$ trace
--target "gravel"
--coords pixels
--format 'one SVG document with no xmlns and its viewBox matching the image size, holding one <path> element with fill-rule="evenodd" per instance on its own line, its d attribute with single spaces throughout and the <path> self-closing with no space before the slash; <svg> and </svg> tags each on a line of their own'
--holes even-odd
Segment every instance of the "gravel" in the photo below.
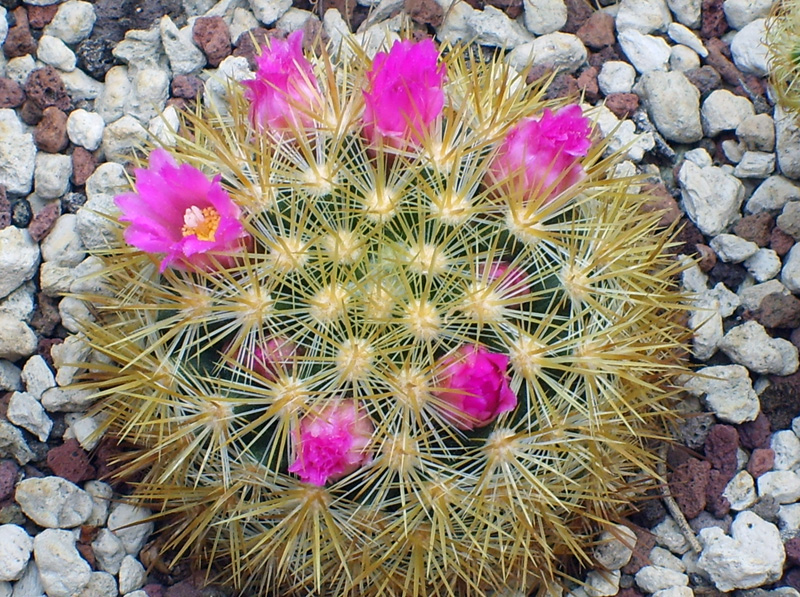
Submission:
<svg viewBox="0 0 800 597">
<path fill-rule="evenodd" d="M 623 526 L 602 535 L 595 551 L 596 569 L 584 571 L 585 586 L 573 587 L 571 597 L 638 596 L 676 597 L 760 589 L 740 595 L 796 597 L 800 588 L 800 243 L 800 125 L 772 103 L 766 80 L 766 52 L 761 43 L 771 0 L 621 0 L 593 13 L 582 0 L 494 0 L 451 3 L 447 0 L 365 0 L 343 15 L 332 8 L 319 18 L 304 0 L 96 0 L 3 0 L 0 4 L 0 322 L 0 596 L 171 597 L 226 593 L 226 588 L 204 588 L 181 562 L 171 574 L 149 566 L 146 547 L 153 531 L 148 510 L 113 502 L 114 487 L 97 479 L 108 472 L 109 446 L 91 434 L 99 422 L 87 414 L 89 393 L 66 387 L 78 371 L 70 364 L 91 354 L 74 322 L 89 315 L 80 304 L 60 293 L 104 289 L 83 278 L 99 266 L 85 251 L 104 245 L 109 232 L 100 213 L 113 213 L 112 197 L 128 184 L 122 161 L 148 131 L 167 141 L 165 122 L 176 122 L 175 108 L 190 105 L 197 96 L 221 107 L 218 77 L 251 78 L 249 30 L 260 27 L 294 30 L 315 19 L 335 44 L 352 25 L 373 53 L 403 8 L 419 32 L 435 33 L 439 41 L 471 41 L 507 52 L 508 63 L 520 69 L 530 62 L 536 75 L 558 70 L 550 95 L 584 91 L 587 103 L 605 103 L 597 122 L 615 149 L 629 143 L 626 171 L 641 173 L 661 189 L 682 229 L 683 252 L 698 260 L 682 280 L 696 295 L 689 318 L 698 375 L 686 381 L 683 408 L 688 414 L 677 433 L 692 451 L 677 445 L 668 454 L 670 491 L 695 534 L 688 536 L 658 499 L 642 504 Z"/>
</svg>

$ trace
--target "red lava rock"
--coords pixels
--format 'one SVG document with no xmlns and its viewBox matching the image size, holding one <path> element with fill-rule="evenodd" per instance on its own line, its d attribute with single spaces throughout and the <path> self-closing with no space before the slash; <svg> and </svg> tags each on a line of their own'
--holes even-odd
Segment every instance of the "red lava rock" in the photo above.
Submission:
<svg viewBox="0 0 800 597">
<path fill-rule="evenodd" d="M 506 13 L 510 18 L 515 19 L 523 13 L 523 0 L 487 0 L 486 4 L 493 6 Z M 437 7 L 440 7 L 436 2 L 432 3 Z M 442 12 L 442 18 L 443 16 L 443 12 L 441 8 L 437 9 Z M 406 4 L 408 4 L 408 0 L 406 0 Z"/>
<path fill-rule="evenodd" d="M 729 28 L 723 9 L 724 0 L 703 0 L 701 11 L 701 37 L 708 38 L 719 37 L 725 33 Z"/>
<path fill-rule="evenodd" d="M 27 12 L 30 27 L 34 29 L 41 29 L 51 22 L 55 15 L 59 7 L 58 3 L 45 6 L 28 5 Z"/>
<path fill-rule="evenodd" d="M 48 336 L 52 335 L 56 327 L 61 322 L 58 306 L 59 300 L 53 297 L 46 296 L 41 292 L 37 294 L 37 306 L 31 319 L 30 325 L 32 329 L 42 336 Z"/>
<path fill-rule="evenodd" d="M 800 300 L 791 295 L 785 295 L 781 293 L 774 293 L 764 297 L 761 302 L 759 307 L 753 312 L 753 317 L 766 328 L 797 328 L 800 324 Z"/>
<path fill-rule="evenodd" d="M 800 393 L 800 372 L 787 376 L 769 376 L 770 385 L 760 394 L 761 410 L 768 419 L 772 430 L 776 431 L 790 428 L 792 420 L 797 415 L 798 397 Z"/>
<path fill-rule="evenodd" d="M 34 102 L 28 97 L 18 112 L 19 116 L 22 121 L 30 126 L 36 126 L 43 116 L 43 110 Z"/>
<path fill-rule="evenodd" d="M 787 564 L 794 566 L 800 566 L 800 537 L 796 537 L 791 539 L 790 539 L 784 543 L 784 547 L 785 551 Z"/>
<path fill-rule="evenodd" d="M 29 101 L 31 101 L 42 110 L 54 105 L 62 110 L 68 111 L 71 105 L 71 101 L 61 78 L 57 70 L 49 65 L 43 68 L 37 69 L 30 73 L 25 85 L 25 91 Z"/>
<path fill-rule="evenodd" d="M 163 585 L 153 583 L 144 586 L 141 590 L 144 590 L 148 597 L 164 597 L 164 589 Z"/>
<path fill-rule="evenodd" d="M 7 198 L 4 185 L 0 185 L 0 230 L 1 230 L 11 225 L 11 205 Z"/>
<path fill-rule="evenodd" d="M 800 591 L 800 568 L 796 567 L 786 572 L 782 580 L 782 584 L 784 584 L 796 590 Z"/>
<path fill-rule="evenodd" d="M 712 287 L 721 281 L 729 290 L 735 291 L 745 279 L 747 276 L 747 272 L 741 264 L 718 262 L 710 272 L 710 282 Z"/>
<path fill-rule="evenodd" d="M 73 439 L 68 439 L 63 444 L 48 451 L 47 458 L 47 464 L 54 474 L 74 483 L 78 483 L 82 481 L 95 478 L 96 473 L 95 468 L 91 465 L 87 454 L 81 447 L 77 440 Z"/>
<path fill-rule="evenodd" d="M 42 118 L 39 122 L 34 132 L 34 141 L 38 149 L 50 153 L 57 153 L 66 148 L 69 142 L 67 132 L 67 115 L 61 110 L 53 105 L 43 110 Z"/>
<path fill-rule="evenodd" d="M 422 25 L 430 25 L 436 28 L 440 26 L 444 18 L 444 12 L 440 5 L 434 0 L 404 0 L 404 10 L 410 17 L 413 21 Z M 514 4 L 513 0 L 501 2 L 507 6 L 499 5 L 489 2 L 502 11 Z M 512 7 L 519 15 L 522 11 L 522 2 L 518 1 L 518 6 Z"/>
<path fill-rule="evenodd" d="M 770 471 L 774 464 L 774 451 L 769 448 L 756 448 L 751 454 L 747 466 L 747 470 L 753 478 L 757 478 L 766 472 Z"/>
<path fill-rule="evenodd" d="M 194 75 L 176 75 L 171 84 L 171 92 L 174 97 L 192 100 L 196 99 L 198 95 L 203 89 L 203 81 Z"/>
<path fill-rule="evenodd" d="M 165 597 L 202 597 L 203 594 L 201 590 L 195 587 L 194 585 L 187 581 L 182 581 L 168 588 L 165 594 Z"/>
<path fill-rule="evenodd" d="M 19 470 L 19 467 L 11 460 L 3 459 L 5 460 L 0 460 L 0 503 L 12 497 L 13 495 Z"/>
<path fill-rule="evenodd" d="M 705 446 L 705 454 L 712 467 L 727 476 L 727 481 L 735 475 L 737 468 L 737 449 L 739 445 L 739 436 L 736 428 L 730 425 L 717 424 L 712 427 L 706 439 Z"/>
<path fill-rule="evenodd" d="M 76 543 L 76 549 L 81 555 L 90 565 L 93 569 L 97 569 L 97 564 L 95 555 L 92 548 L 91 544 L 81 543 Z"/>
<path fill-rule="evenodd" d="M 669 482 L 670 490 L 679 507 L 688 520 L 694 518 L 705 509 L 707 500 L 706 494 L 708 482 L 708 476 L 712 465 L 707 461 L 702 461 L 691 457 L 674 471 Z"/>
<path fill-rule="evenodd" d="M 562 32 L 575 34 L 593 14 L 596 14 L 592 7 L 584 0 L 566 0 L 567 12 L 567 20 L 564 26 L 561 30 Z"/>
<path fill-rule="evenodd" d="M 766 416 L 761 412 L 755 420 L 743 423 L 738 426 L 739 439 L 743 447 L 752 450 L 760 448 L 769 448 L 771 437 L 771 430 L 770 423 Z"/>
<path fill-rule="evenodd" d="M 22 87 L 10 78 L 0 77 L 0 109 L 5 108 L 15 108 L 21 106 L 25 100 L 25 94 Z"/>
<path fill-rule="evenodd" d="M 722 78 L 715 68 L 709 65 L 705 65 L 698 68 L 691 69 L 685 72 L 687 78 L 700 92 L 702 100 L 704 99 L 713 91 L 721 87 L 722 83 Z"/>
<path fill-rule="evenodd" d="M 634 113 L 639 108 L 639 99 L 637 95 L 633 93 L 611 93 L 606 98 L 606 105 L 618 118 L 623 119 Z"/>
<path fill-rule="evenodd" d="M 560 73 L 555 77 L 545 93 L 545 98 L 550 99 L 574 97 L 578 95 L 579 91 L 578 83 L 576 79 L 573 75 L 566 73 Z"/>
<path fill-rule="evenodd" d="M 616 595 L 616 597 L 642 597 L 642 593 L 641 593 L 636 589 L 632 587 L 620 589 Z"/>
<path fill-rule="evenodd" d="M 776 226 L 772 229 L 769 246 L 773 250 L 781 257 L 785 256 L 791 249 L 794 246 L 795 242 L 794 238 L 790 235 L 786 233 Z"/>
<path fill-rule="evenodd" d="M 649 555 L 656 543 L 655 536 L 649 531 L 637 526 L 630 526 L 636 535 L 636 541 L 631 558 L 627 564 L 622 569 L 623 574 L 635 575 L 641 568 L 650 564 Z"/>
<path fill-rule="evenodd" d="M 724 81 L 733 86 L 737 86 L 744 78 L 744 76 L 731 60 L 729 46 L 721 40 L 714 38 L 706 41 L 705 44 L 709 53 L 705 60 L 706 64 L 712 66 L 719 74 Z"/>
<path fill-rule="evenodd" d="M 267 40 L 273 37 L 280 38 L 285 37 L 276 30 L 268 30 L 261 27 L 257 27 L 242 33 L 236 41 L 233 55 L 238 57 L 241 56 L 246 58 L 252 69 L 256 68 L 255 58 L 258 53 L 255 48 L 263 46 L 267 43 Z M 304 45 L 309 36 L 304 35 Z"/>
<path fill-rule="evenodd" d="M 722 494 L 731 478 L 727 476 L 718 470 L 712 469 L 709 474 L 706 494 L 707 500 L 707 510 L 711 512 L 716 518 L 722 518 L 730 512 L 730 502 Z"/>
<path fill-rule="evenodd" d="M 682 217 L 678 226 L 678 232 L 675 239 L 677 243 L 680 243 L 675 251 L 682 254 L 692 255 L 696 253 L 696 245 L 706 243 L 705 239 L 703 235 L 695 225 L 687 217 Z"/>
<path fill-rule="evenodd" d="M 30 235 L 34 241 L 39 242 L 49 234 L 60 214 L 60 205 L 57 201 L 43 207 L 33 219 L 28 228 Z"/>
<path fill-rule="evenodd" d="M 41 338 L 37 345 L 37 354 L 39 354 L 52 369 L 54 369 L 53 358 L 52 360 L 51 349 L 53 345 L 60 344 L 64 341 L 62 338 Z"/>
<path fill-rule="evenodd" d="M 755 243 L 760 247 L 765 247 L 769 245 L 772 231 L 775 225 L 774 219 L 768 212 L 761 212 L 763 213 L 751 215 L 744 217 L 735 224 L 734 231 L 736 235 L 747 240 Z"/>
<path fill-rule="evenodd" d="M 711 271 L 717 262 L 716 252 L 707 245 L 703 244 L 697 244 L 696 247 L 699 257 L 698 267 L 705 273 Z"/>
<path fill-rule="evenodd" d="M 791 332 L 789 339 L 792 344 L 800 350 L 800 328 L 796 329 Z"/>
<path fill-rule="evenodd" d="M 581 25 L 576 34 L 587 47 L 593 50 L 599 50 L 607 46 L 611 46 L 616 42 L 614 18 L 609 13 L 597 11 L 592 13 L 590 17 Z"/>
<path fill-rule="evenodd" d="M 215 17 L 201 17 L 196 20 L 193 27 L 193 39 L 206 55 L 209 65 L 213 67 L 219 66 L 220 62 L 231 54 L 230 32 L 228 26 L 225 22 L 222 17 L 217 16 Z"/>
<path fill-rule="evenodd" d="M 590 66 L 582 71 L 577 80 L 578 87 L 582 92 L 587 100 L 592 103 L 596 102 L 600 95 L 597 78 L 599 71 L 598 67 Z"/>
<path fill-rule="evenodd" d="M 72 181 L 77 186 L 84 185 L 97 167 L 97 160 L 93 154 L 84 148 L 77 146 L 72 153 L 72 162 L 73 166 Z"/>
<path fill-rule="evenodd" d="M 676 201 L 669 192 L 663 183 L 653 184 L 650 183 L 642 185 L 642 193 L 646 194 L 651 196 L 651 200 L 642 206 L 641 210 L 645 212 L 662 211 L 662 216 L 659 225 L 665 227 L 670 225 L 680 218 L 681 212 L 679 207 Z"/>
<path fill-rule="evenodd" d="M 3 51 L 7 59 L 24 56 L 28 54 L 35 54 L 37 47 L 37 42 L 33 37 L 30 30 L 26 10 L 22 7 L 18 7 L 12 14 L 17 23 L 8 29 L 7 35 L 3 47 Z"/>
<path fill-rule="evenodd" d="M 590 66 L 594 66 L 601 70 L 604 63 L 610 61 L 623 59 L 618 49 L 618 47 L 615 43 L 615 45 L 602 48 L 601 50 L 594 52 L 590 52 L 587 61 Z"/>
</svg>

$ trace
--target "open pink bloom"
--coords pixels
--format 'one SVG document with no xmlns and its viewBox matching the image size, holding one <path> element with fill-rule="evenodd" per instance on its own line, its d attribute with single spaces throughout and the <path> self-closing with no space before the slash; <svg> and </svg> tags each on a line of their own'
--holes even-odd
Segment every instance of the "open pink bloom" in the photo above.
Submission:
<svg viewBox="0 0 800 597">
<path fill-rule="evenodd" d="M 383 145 L 401 150 L 410 145 L 417 146 L 436 119 L 440 116 L 444 105 L 445 66 L 438 63 L 438 53 L 433 42 L 429 39 L 418 43 L 407 41 L 396 41 L 388 53 L 380 52 L 375 56 L 371 70 L 367 74 L 367 88 L 363 92 L 365 100 L 364 133 L 370 144 L 377 145 L 382 138 Z"/>
<path fill-rule="evenodd" d="M 507 181 L 512 187 L 508 191 L 516 189 L 519 184 L 523 185 L 523 197 L 527 199 L 547 192 L 546 202 L 584 178 L 585 172 L 579 160 L 586 155 L 591 145 L 590 135 L 591 131 L 589 119 L 583 117 L 581 109 L 578 105 L 573 104 L 563 107 L 554 114 L 547 108 L 540 118 L 526 118 L 510 130 L 500 147 L 490 167 L 489 176 L 495 182 Z"/>
<path fill-rule="evenodd" d="M 253 363 L 252 368 L 255 372 L 270 380 L 275 380 L 282 369 L 289 369 L 295 356 L 299 354 L 299 350 L 297 344 L 285 337 L 279 336 L 266 341 L 266 343 L 256 346 L 252 354 Z"/>
<path fill-rule="evenodd" d="M 482 277 L 486 270 L 487 281 L 490 282 L 500 281 L 497 285 L 497 292 L 505 299 L 521 299 L 530 293 L 531 289 L 527 283 L 528 275 L 524 270 L 502 261 L 497 261 L 490 264 L 487 271 L 486 264 L 481 264 L 479 268 L 479 273 Z"/>
<path fill-rule="evenodd" d="M 169 266 L 209 269 L 213 265 L 208 255 L 213 254 L 223 264 L 230 259 L 229 253 L 240 251 L 248 235 L 240 221 L 240 210 L 220 184 L 220 175 L 210 180 L 204 173 L 188 164 L 178 165 L 167 151 L 157 148 L 151 152 L 148 169 L 136 169 L 136 191 L 117 196 L 114 201 L 121 211 L 120 221 L 131 223 L 124 233 L 125 241 L 145 252 L 166 254 L 160 265 L 161 273 Z"/>
<path fill-rule="evenodd" d="M 364 411 L 360 409 L 356 401 L 340 399 L 304 417 L 293 435 L 296 458 L 288 468 L 289 472 L 297 474 L 303 482 L 321 486 L 351 473 L 372 460 L 367 450 L 374 427 L 371 420 Z"/>
<path fill-rule="evenodd" d="M 509 360 L 507 355 L 492 353 L 482 346 L 462 346 L 454 352 L 440 359 L 439 389 L 433 393 L 443 402 L 442 415 L 460 430 L 469 430 L 488 425 L 501 414 L 513 410 L 517 404 L 517 395 L 510 389 L 507 371 Z"/>
<path fill-rule="evenodd" d="M 310 63 L 302 52 L 303 31 L 295 31 L 285 40 L 272 39 L 270 47 L 265 46 L 261 55 L 256 58 L 258 68 L 255 79 L 242 82 L 246 87 L 245 96 L 251 102 L 250 111 L 250 119 L 254 126 L 263 131 L 270 129 L 282 131 L 311 127 L 313 121 L 311 114 L 318 111 L 320 98 L 317 81 Z"/>
</svg>

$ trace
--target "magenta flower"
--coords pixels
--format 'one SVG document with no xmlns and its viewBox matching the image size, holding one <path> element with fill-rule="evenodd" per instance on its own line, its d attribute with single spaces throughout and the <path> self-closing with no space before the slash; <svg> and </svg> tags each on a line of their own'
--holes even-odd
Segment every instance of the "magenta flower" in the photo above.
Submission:
<svg viewBox="0 0 800 597">
<path fill-rule="evenodd" d="M 363 92 L 365 100 L 364 133 L 370 144 L 378 145 L 381 140 L 385 146 L 403 150 L 409 145 L 417 146 L 442 112 L 444 101 L 445 66 L 438 64 L 438 53 L 433 42 L 429 39 L 419 43 L 408 41 L 396 41 L 388 53 L 380 52 L 375 56 L 371 70 L 367 74 L 367 88 Z"/>
<path fill-rule="evenodd" d="M 279 336 L 266 341 L 266 343 L 256 346 L 252 354 L 252 369 L 257 373 L 269 380 L 275 380 L 279 375 L 281 370 L 289 368 L 293 360 L 300 352 L 296 343 L 285 337 Z"/>
<path fill-rule="evenodd" d="M 270 46 L 265 46 L 261 55 L 256 58 L 258 68 L 255 79 L 242 82 L 246 86 L 245 97 L 251 102 L 250 111 L 250 119 L 254 126 L 263 131 L 270 129 L 281 131 L 294 130 L 310 127 L 313 123 L 312 114 L 319 111 L 320 97 L 317 81 L 311 66 L 302 51 L 303 31 L 295 31 L 285 40 L 272 40 Z"/>
<path fill-rule="evenodd" d="M 501 414 L 513 410 L 517 404 L 517 395 L 510 389 L 507 369 L 510 358 L 506 355 L 492 353 L 482 346 L 463 346 L 440 360 L 439 388 L 434 393 L 442 403 L 440 407 L 444 417 L 460 430 L 469 430 L 488 425 Z"/>
<path fill-rule="evenodd" d="M 355 400 L 338 399 L 319 410 L 306 415 L 300 422 L 299 429 L 293 432 L 295 460 L 288 468 L 289 472 L 297 474 L 303 482 L 321 486 L 351 473 L 372 460 L 367 450 L 374 428 L 371 420 L 359 407 Z"/>
<path fill-rule="evenodd" d="M 511 185 L 505 192 L 512 192 L 522 186 L 523 198 L 528 199 L 546 194 L 545 203 L 584 178 L 585 172 L 580 162 L 580 157 L 585 156 L 591 145 L 591 129 L 589 119 L 582 116 L 581 107 L 573 104 L 562 108 L 554 114 L 547 108 L 540 118 L 526 118 L 508 132 L 507 136 L 499 148 L 490 167 L 489 175 L 492 180 L 502 186 Z"/>
<path fill-rule="evenodd" d="M 171 155 L 161 148 L 151 151 L 149 169 L 135 169 L 136 191 L 117 196 L 114 201 L 121 211 L 120 221 L 131 223 L 124 233 L 125 241 L 145 252 L 166 254 L 160 265 L 161 273 L 169 266 L 209 269 L 214 265 L 209 257 L 212 253 L 222 263 L 231 260 L 230 253 L 240 251 L 248 235 L 240 221 L 240 210 L 220 184 L 220 174 L 211 181 L 199 170 L 187 164 L 177 165 Z"/>
</svg>

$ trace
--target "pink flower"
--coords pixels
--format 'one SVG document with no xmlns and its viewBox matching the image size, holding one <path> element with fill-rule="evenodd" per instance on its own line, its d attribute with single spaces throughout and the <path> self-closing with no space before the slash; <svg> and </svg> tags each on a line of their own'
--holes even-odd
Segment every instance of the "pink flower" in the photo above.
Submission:
<svg viewBox="0 0 800 597">
<path fill-rule="evenodd" d="M 497 285 L 497 289 L 504 299 L 522 299 L 531 293 L 531 289 L 527 283 L 528 275 L 523 269 L 513 266 L 507 262 L 497 261 L 490 264 L 487 271 L 486 264 L 481 264 L 479 268 L 479 274 L 483 277 L 485 270 L 487 279 L 490 282 L 499 281 Z"/>
<path fill-rule="evenodd" d="M 338 399 L 315 412 L 310 413 L 300 421 L 299 429 L 293 432 L 295 460 L 288 468 L 289 472 L 296 473 L 303 482 L 321 486 L 351 473 L 372 460 L 367 450 L 374 428 L 372 422 L 365 412 L 360 410 L 356 401 Z"/>
<path fill-rule="evenodd" d="M 435 120 L 440 116 L 444 105 L 444 91 L 445 69 L 443 65 L 437 65 L 438 53 L 433 42 L 429 39 L 419 43 L 408 41 L 396 41 L 388 53 L 380 52 L 375 56 L 371 70 L 367 74 L 367 88 L 363 92 L 365 100 L 364 133 L 370 144 L 377 145 L 381 139 L 384 145 L 403 150 L 409 145 L 418 145 Z"/>
<path fill-rule="evenodd" d="M 441 407 L 443 416 L 459 429 L 468 430 L 488 425 L 501 414 L 513 410 L 517 404 L 517 397 L 510 387 L 507 371 L 509 356 L 489 352 L 485 347 L 463 346 L 440 360 L 439 389 L 433 393 L 443 402 Z"/>
<path fill-rule="evenodd" d="M 250 111 L 251 123 L 260 130 L 272 129 L 282 131 L 309 128 L 313 122 L 312 114 L 319 111 L 320 97 L 318 85 L 311 65 L 302 52 L 303 31 L 295 31 L 285 40 L 272 39 L 270 47 L 265 46 L 261 55 L 256 58 L 258 68 L 255 80 L 242 81 L 246 87 L 245 96 L 251 102 Z"/>
<path fill-rule="evenodd" d="M 502 186 L 511 185 L 505 192 L 517 190 L 522 184 L 523 198 L 528 199 L 546 193 L 545 203 L 551 200 L 557 195 L 578 182 L 586 175 L 579 158 L 586 155 L 591 145 L 589 119 L 582 116 L 581 108 L 575 104 L 564 107 L 554 114 L 547 108 L 539 119 L 526 118 L 508 132 L 507 136 L 499 148 L 490 167 L 489 178 Z"/>
<path fill-rule="evenodd" d="M 117 196 L 114 201 L 121 211 L 120 221 L 131 223 L 124 233 L 125 241 L 145 252 L 166 254 L 160 265 L 161 273 L 169 266 L 209 269 L 214 266 L 209 256 L 213 254 L 223 264 L 231 258 L 228 254 L 239 251 L 248 235 L 240 221 L 240 210 L 220 184 L 220 175 L 210 180 L 199 170 L 187 164 L 177 165 L 171 155 L 161 148 L 151 151 L 149 169 L 135 169 L 136 191 Z"/>
<path fill-rule="evenodd" d="M 275 380 L 282 369 L 290 368 L 293 360 L 300 352 L 296 343 L 285 337 L 280 336 L 269 339 L 266 343 L 256 346 L 252 354 L 252 370 L 270 380 Z"/>
</svg>

